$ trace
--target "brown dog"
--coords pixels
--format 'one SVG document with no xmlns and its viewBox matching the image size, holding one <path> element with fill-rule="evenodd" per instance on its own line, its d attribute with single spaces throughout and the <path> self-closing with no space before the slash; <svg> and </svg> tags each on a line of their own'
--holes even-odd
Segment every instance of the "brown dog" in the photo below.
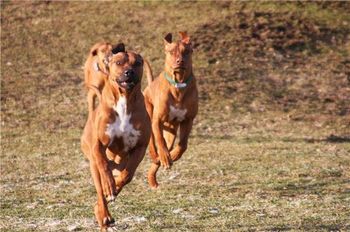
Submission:
<svg viewBox="0 0 350 232">
<path fill-rule="evenodd" d="M 89 116 L 85 126 L 81 140 L 81 147 L 83 152 L 89 160 L 91 172 L 97 193 L 97 203 L 95 207 L 95 216 L 102 230 L 105 230 L 110 224 L 114 222 L 108 210 L 107 203 L 115 198 L 125 185 L 130 182 L 136 169 L 143 158 L 150 138 L 151 130 L 150 120 L 145 107 L 144 99 L 141 89 L 141 80 L 143 72 L 143 60 L 141 56 L 133 52 L 126 52 L 123 44 L 118 44 L 112 51 L 112 55 L 107 58 L 108 63 L 106 71 L 108 76 L 101 94 L 97 88 L 91 88 L 99 98 L 100 103 L 96 108 Z"/>
<path fill-rule="evenodd" d="M 90 89 L 89 86 L 93 86 L 97 87 L 100 93 L 101 93 L 108 76 L 106 64 L 106 57 L 111 54 L 112 46 L 110 43 L 104 42 L 99 42 L 94 45 L 90 50 L 89 54 L 84 66 L 85 85 L 88 89 L 88 102 L 89 112 L 95 109 L 96 94 L 94 90 Z"/>
<path fill-rule="evenodd" d="M 152 164 L 148 174 L 148 182 L 152 188 L 157 188 L 156 174 L 159 168 L 160 164 L 167 169 L 172 165 L 172 163 L 180 158 L 187 148 L 188 139 L 190 134 L 193 122 L 198 110 L 198 92 L 194 75 L 192 69 L 192 48 L 189 36 L 184 32 L 180 32 L 181 40 L 174 42 L 170 33 L 164 38 L 166 58 L 164 71 L 153 82 L 149 83 L 144 92 L 147 111 L 152 121 L 152 134 L 149 147 L 149 152 L 152 160 Z M 178 128 L 180 128 L 179 139 L 178 145 L 174 146 Z M 153 79 L 148 76 L 148 80 Z"/>
</svg>

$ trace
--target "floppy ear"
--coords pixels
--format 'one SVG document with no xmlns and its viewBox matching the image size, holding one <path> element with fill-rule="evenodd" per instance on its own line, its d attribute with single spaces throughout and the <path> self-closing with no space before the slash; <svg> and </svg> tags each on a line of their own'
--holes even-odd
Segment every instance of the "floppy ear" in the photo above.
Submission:
<svg viewBox="0 0 350 232">
<path fill-rule="evenodd" d="M 125 52 L 125 45 L 122 43 L 120 43 L 118 44 L 114 46 L 113 46 L 112 50 L 112 54 L 117 54 L 119 52 Z"/>
<path fill-rule="evenodd" d="M 181 36 L 181 41 L 186 44 L 189 44 L 190 42 L 190 38 L 187 34 L 187 32 L 183 31 L 185 32 L 179 32 L 180 38 Z"/>
<path fill-rule="evenodd" d="M 173 34 L 169 33 L 164 37 L 163 41 L 164 40 L 165 45 L 171 43 L 172 43 L 172 35 Z"/>
<path fill-rule="evenodd" d="M 90 54 L 93 56 L 96 56 L 98 51 L 98 48 L 103 44 L 100 42 L 98 43 L 97 43 L 94 45 L 93 46 L 90 50 Z"/>
</svg>

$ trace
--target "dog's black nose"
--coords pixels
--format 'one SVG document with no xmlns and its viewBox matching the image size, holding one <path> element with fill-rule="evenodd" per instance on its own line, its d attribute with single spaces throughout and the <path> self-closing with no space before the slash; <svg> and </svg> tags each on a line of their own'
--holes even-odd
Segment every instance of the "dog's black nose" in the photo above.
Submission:
<svg viewBox="0 0 350 232">
<path fill-rule="evenodd" d="M 131 69 L 127 69 L 129 70 L 126 70 L 124 74 L 125 74 L 126 77 L 132 77 L 134 75 L 134 71 Z"/>
</svg>

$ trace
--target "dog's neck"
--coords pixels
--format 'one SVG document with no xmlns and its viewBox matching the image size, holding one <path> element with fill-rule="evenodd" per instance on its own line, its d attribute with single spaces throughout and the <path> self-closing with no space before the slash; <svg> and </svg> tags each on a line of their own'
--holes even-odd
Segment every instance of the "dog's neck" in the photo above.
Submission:
<svg viewBox="0 0 350 232">
<path fill-rule="evenodd" d="M 187 91 L 193 84 L 195 82 L 192 71 L 192 66 L 184 72 L 183 71 L 182 75 L 179 73 L 174 73 L 174 70 L 167 65 L 165 65 L 164 73 L 163 74 L 164 76 L 168 74 L 170 74 L 173 81 L 177 83 L 182 83 L 186 86 L 181 88 L 176 87 L 173 83 L 169 83 L 169 81 L 167 80 L 170 86 L 170 92 L 176 102 L 182 102 L 182 100 L 188 91 Z"/>
</svg>

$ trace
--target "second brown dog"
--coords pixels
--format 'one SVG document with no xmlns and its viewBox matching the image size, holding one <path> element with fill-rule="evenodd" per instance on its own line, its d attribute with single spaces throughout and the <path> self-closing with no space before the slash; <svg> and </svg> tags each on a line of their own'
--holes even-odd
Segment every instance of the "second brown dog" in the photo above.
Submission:
<svg viewBox="0 0 350 232">
<path fill-rule="evenodd" d="M 99 42 L 92 46 L 91 48 L 84 66 L 84 77 L 85 85 L 88 90 L 88 98 L 87 96 L 89 112 L 93 111 L 96 106 L 96 91 L 92 90 L 90 86 L 96 87 L 99 91 L 101 93 L 108 76 L 108 72 L 106 64 L 106 58 L 111 54 L 112 46 L 109 42 Z"/>
<path fill-rule="evenodd" d="M 153 78 L 148 76 L 148 86 L 144 91 L 146 107 L 152 122 L 152 133 L 149 146 L 149 153 L 153 162 L 148 173 L 148 179 L 149 185 L 153 188 L 157 188 L 158 184 L 156 178 L 156 174 L 160 165 L 167 169 L 171 166 L 174 161 L 178 160 L 187 149 L 188 140 L 194 119 L 198 111 L 198 92 L 195 79 L 192 68 L 192 47 L 189 36 L 184 32 L 180 32 L 180 40 L 172 42 L 172 35 L 169 33 L 164 39 L 166 57 L 165 62 L 165 68 L 158 78 L 151 82 Z M 179 142 L 175 145 L 175 140 L 179 128 Z"/>
</svg>

